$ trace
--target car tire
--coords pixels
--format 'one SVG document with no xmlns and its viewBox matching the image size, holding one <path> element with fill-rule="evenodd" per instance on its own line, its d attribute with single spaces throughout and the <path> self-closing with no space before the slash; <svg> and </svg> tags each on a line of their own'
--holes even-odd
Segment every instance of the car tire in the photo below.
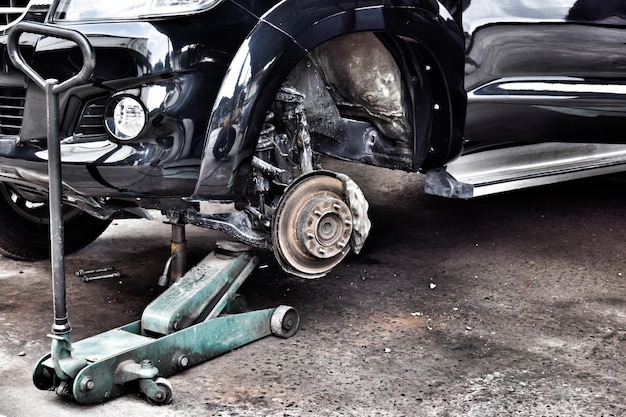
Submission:
<svg viewBox="0 0 626 417">
<path fill-rule="evenodd" d="M 49 207 L 47 203 L 37 203 L 29 201 L 15 192 L 9 186 L 0 183 L 0 254 L 14 259 L 31 261 L 36 260 L 49 259 L 50 253 Z M 65 249 L 65 253 L 71 253 L 88 245 L 104 232 L 112 220 L 104 220 L 96 218 L 76 208 L 63 205 Z"/>
</svg>

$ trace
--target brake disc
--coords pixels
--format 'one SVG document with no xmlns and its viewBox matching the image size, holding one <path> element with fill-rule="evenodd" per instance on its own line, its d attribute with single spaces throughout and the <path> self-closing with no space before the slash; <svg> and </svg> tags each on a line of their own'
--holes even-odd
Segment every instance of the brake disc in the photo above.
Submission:
<svg viewBox="0 0 626 417">
<path fill-rule="evenodd" d="M 315 171 L 299 178 L 290 185 L 280 200 L 275 213 L 272 231 L 272 239 L 274 254 L 285 271 L 304 278 L 317 278 L 323 276 L 344 259 L 355 244 L 359 250 L 369 231 L 369 221 L 367 217 L 367 203 L 357 185 L 345 175 L 324 171 Z"/>
</svg>

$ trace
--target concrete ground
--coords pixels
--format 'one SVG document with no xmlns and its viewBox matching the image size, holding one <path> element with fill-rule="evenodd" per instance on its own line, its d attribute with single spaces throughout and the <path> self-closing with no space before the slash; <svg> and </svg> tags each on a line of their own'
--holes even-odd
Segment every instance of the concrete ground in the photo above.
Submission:
<svg viewBox="0 0 626 417">
<path fill-rule="evenodd" d="M 606 177 L 467 201 L 453 201 L 423 195 L 422 176 L 350 166 L 344 169 L 362 186 L 368 198 L 374 228 L 361 256 L 351 256 L 324 279 L 309 281 L 285 276 L 269 256 L 262 256 L 261 265 L 241 291 L 255 309 L 289 303 L 301 314 L 301 330 L 291 339 L 266 338 L 169 378 L 175 390 L 171 405 L 155 407 L 136 394 L 129 394 L 100 405 L 83 406 L 34 387 L 30 374 L 39 357 L 49 350 L 48 334 L 53 319 L 49 263 L 26 263 L 0 258 L 0 416 L 198 416 L 621 416 L 626 415 L 626 315 L 625 176 Z M 144 306 L 158 294 L 156 283 L 169 252 L 169 227 L 158 221 L 116 221 L 97 242 L 67 258 L 69 313 L 74 341 L 138 319 Z M 212 249 L 220 234 L 188 227 L 191 260 L 198 260 Z M 112 265 L 123 274 L 119 279 L 84 283 L 71 274 L 77 269 Z"/>
</svg>

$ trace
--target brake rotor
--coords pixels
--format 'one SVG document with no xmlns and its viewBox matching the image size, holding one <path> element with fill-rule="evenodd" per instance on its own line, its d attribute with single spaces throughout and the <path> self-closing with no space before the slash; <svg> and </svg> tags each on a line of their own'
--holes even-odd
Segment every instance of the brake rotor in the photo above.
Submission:
<svg viewBox="0 0 626 417">
<path fill-rule="evenodd" d="M 318 171 L 299 179 L 291 185 L 282 197 L 275 212 L 272 234 L 274 253 L 283 268 L 292 274 L 307 278 L 316 278 L 324 275 L 344 259 L 350 251 L 353 228 L 353 213 L 344 196 L 344 184 L 335 174 L 324 171 Z"/>
</svg>

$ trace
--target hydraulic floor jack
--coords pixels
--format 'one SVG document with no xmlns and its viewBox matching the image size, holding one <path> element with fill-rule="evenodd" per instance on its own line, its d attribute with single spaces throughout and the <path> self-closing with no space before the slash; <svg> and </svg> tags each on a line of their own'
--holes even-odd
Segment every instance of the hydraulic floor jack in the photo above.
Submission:
<svg viewBox="0 0 626 417">
<path fill-rule="evenodd" d="M 172 399 L 172 386 L 163 378 L 271 334 L 285 338 L 292 336 L 297 331 L 299 320 L 297 312 L 293 308 L 285 306 L 257 311 L 239 312 L 236 291 L 257 265 L 259 259 L 247 251 L 238 252 L 218 247 L 145 308 L 141 320 L 74 343 L 69 342 L 69 335 L 53 334 L 52 352 L 43 357 L 35 368 L 33 380 L 38 388 L 46 390 L 55 388 L 59 395 L 74 397 L 77 402 L 86 404 L 102 402 L 130 391 L 141 391 L 153 403 L 166 404 Z"/>
<path fill-rule="evenodd" d="M 146 308 L 140 320 L 75 343 L 70 342 L 70 326 L 67 313 L 63 233 L 61 161 L 60 151 L 58 94 L 89 79 L 95 67 L 95 54 L 89 41 L 77 32 L 57 27 L 20 22 L 9 34 L 8 49 L 11 60 L 34 82 L 45 90 L 47 102 L 49 190 L 52 274 L 54 306 L 54 319 L 51 352 L 41 359 L 34 370 L 33 381 L 38 388 L 73 397 L 77 402 L 85 404 L 102 402 L 130 391 L 141 390 L 151 402 L 162 404 L 168 403 L 172 397 L 172 386 L 163 378 L 240 346 L 271 334 L 289 338 L 297 331 L 299 320 L 297 312 L 291 307 L 283 306 L 271 309 L 234 314 L 235 293 L 259 262 L 249 251 L 230 248 L 215 250 L 172 285 Z M 45 80 L 26 63 L 19 50 L 19 37 L 24 32 L 51 36 L 75 42 L 83 55 L 83 66 L 78 74 L 60 84 L 57 80 Z"/>
</svg>

